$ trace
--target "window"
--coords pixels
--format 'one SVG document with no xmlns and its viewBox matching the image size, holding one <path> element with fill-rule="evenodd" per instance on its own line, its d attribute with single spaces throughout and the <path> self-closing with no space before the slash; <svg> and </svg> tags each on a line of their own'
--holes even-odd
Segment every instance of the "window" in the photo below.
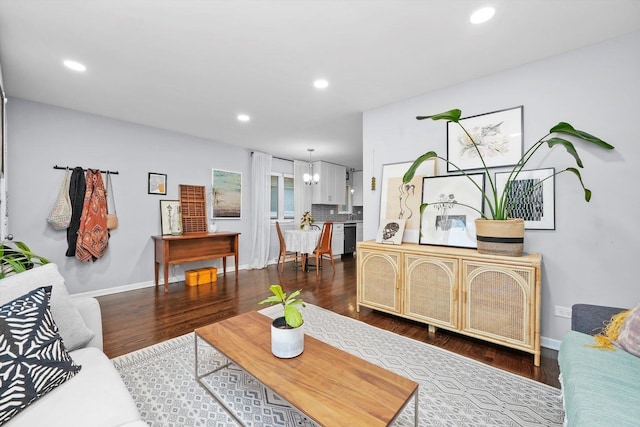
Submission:
<svg viewBox="0 0 640 427">
<path fill-rule="evenodd" d="M 275 220 L 290 219 L 294 219 L 294 179 L 292 175 L 280 173 L 273 173 L 271 176 L 270 193 L 271 199 L 270 218 Z"/>
</svg>

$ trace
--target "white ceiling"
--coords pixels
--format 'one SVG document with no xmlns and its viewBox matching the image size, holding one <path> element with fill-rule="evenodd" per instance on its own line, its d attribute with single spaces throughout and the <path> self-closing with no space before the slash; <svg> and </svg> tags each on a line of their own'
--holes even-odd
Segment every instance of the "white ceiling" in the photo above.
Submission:
<svg viewBox="0 0 640 427">
<path fill-rule="evenodd" d="M 308 160 L 307 147 L 315 148 L 314 159 L 330 161 L 359 169 L 362 165 L 362 112 L 370 109 L 578 48 L 640 29 L 640 0 L 362 0 L 253 0 L 0 0 L 0 58 L 6 95 L 87 112 L 268 152 L 279 157 Z M 467 20 L 472 11 L 489 3 L 497 8 L 496 18 L 481 26 L 472 26 Z M 87 64 L 85 74 L 72 73 L 61 65 L 68 57 Z M 318 92 L 311 84 L 318 76 L 329 80 L 330 87 Z M 238 113 L 248 113 L 253 119 L 245 124 L 235 120 Z"/>
</svg>

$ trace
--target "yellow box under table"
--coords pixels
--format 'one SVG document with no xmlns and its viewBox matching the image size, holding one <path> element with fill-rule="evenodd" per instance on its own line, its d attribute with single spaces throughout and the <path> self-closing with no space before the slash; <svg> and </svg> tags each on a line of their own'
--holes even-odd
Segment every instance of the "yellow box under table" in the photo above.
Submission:
<svg viewBox="0 0 640 427">
<path fill-rule="evenodd" d="M 185 282 L 187 286 L 194 286 L 211 283 L 217 281 L 217 268 L 213 267 L 207 267 L 203 268 L 185 271 Z"/>
</svg>

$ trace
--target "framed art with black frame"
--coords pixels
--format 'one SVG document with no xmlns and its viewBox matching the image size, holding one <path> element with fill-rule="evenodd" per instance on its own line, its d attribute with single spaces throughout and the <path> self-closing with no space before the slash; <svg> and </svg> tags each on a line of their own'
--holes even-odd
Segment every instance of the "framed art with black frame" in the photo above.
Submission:
<svg viewBox="0 0 640 427">
<path fill-rule="evenodd" d="M 167 235 L 172 234 L 172 222 L 175 226 L 176 223 L 181 229 L 182 216 L 181 215 L 180 200 L 160 200 L 161 231 L 162 235 Z"/>
<path fill-rule="evenodd" d="M 460 170 L 473 170 L 483 168 L 482 159 L 484 159 L 487 168 L 492 168 L 516 165 L 523 153 L 523 106 L 464 118 L 458 121 L 469 133 L 481 154 L 481 159 L 468 136 L 456 122 L 447 122 L 447 172 L 456 172 Z"/>
<path fill-rule="evenodd" d="M 510 211 L 509 218 L 522 218 L 525 222 L 525 229 L 538 230 L 555 230 L 555 168 L 550 168 L 520 171 L 516 179 L 510 182 L 507 197 L 507 203 L 515 198 L 514 205 Z M 503 195 L 510 172 L 500 172 L 495 174 L 495 178 L 498 194 Z M 517 195 L 527 192 L 523 198 Z"/>
<path fill-rule="evenodd" d="M 380 227 L 387 219 L 401 219 L 405 221 L 405 226 L 402 241 L 410 243 L 418 243 L 420 226 L 420 205 L 422 190 L 423 178 L 434 176 L 436 172 L 436 159 L 429 159 L 418 168 L 412 180 L 406 184 L 402 182 L 402 178 L 412 164 L 411 162 L 388 164 L 383 164 L 382 175 L 380 214 Z"/>
<path fill-rule="evenodd" d="M 483 211 L 483 198 L 480 189 L 484 190 L 485 173 L 480 173 L 463 175 L 428 177 L 423 178 L 423 186 L 422 203 L 427 205 L 421 215 L 420 237 L 419 244 L 473 248 L 477 247 L 475 219 L 480 218 Z"/>
<path fill-rule="evenodd" d="M 149 172 L 148 175 L 148 194 L 165 195 L 167 194 L 167 175 L 165 174 Z"/>
</svg>

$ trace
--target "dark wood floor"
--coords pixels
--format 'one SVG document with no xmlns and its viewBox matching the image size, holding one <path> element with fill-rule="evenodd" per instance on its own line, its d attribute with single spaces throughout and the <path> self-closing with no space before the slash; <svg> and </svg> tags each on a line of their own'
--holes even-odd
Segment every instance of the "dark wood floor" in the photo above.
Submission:
<svg viewBox="0 0 640 427">
<path fill-rule="evenodd" d="M 264 308 L 257 303 L 269 295 L 268 286 L 279 282 L 287 293 L 302 288 L 302 298 L 307 302 L 419 341 L 425 342 L 502 369 L 557 387 L 559 371 L 556 351 L 543 348 L 541 367 L 534 367 L 532 355 L 442 330 L 430 335 L 425 325 L 365 308 L 356 313 L 356 263 L 354 257 L 346 256 L 336 262 L 336 271 L 333 275 L 330 264 L 326 263 L 317 279 L 315 272 L 306 273 L 291 267 L 293 263 L 288 263 L 282 274 L 274 265 L 262 270 L 245 270 L 236 275 L 232 272 L 218 278 L 214 284 L 189 287 L 182 282 L 169 285 L 169 292 L 165 294 L 162 285 L 158 288 L 148 288 L 99 297 L 103 318 L 105 353 L 111 358 L 190 332 L 199 327 L 245 312 Z"/>
</svg>

